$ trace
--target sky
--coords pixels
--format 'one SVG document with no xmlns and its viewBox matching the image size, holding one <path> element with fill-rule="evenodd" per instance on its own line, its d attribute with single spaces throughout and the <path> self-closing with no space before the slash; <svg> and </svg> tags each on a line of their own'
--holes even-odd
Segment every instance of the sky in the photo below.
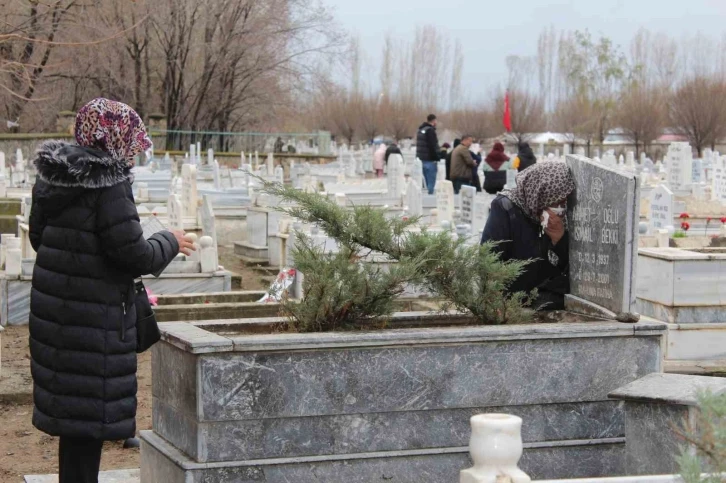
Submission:
<svg viewBox="0 0 726 483">
<path fill-rule="evenodd" d="M 411 38 L 417 26 L 435 25 L 448 34 L 452 41 L 459 39 L 462 43 L 466 60 L 463 78 L 464 90 L 473 95 L 485 93 L 506 80 L 505 58 L 509 55 L 536 55 L 538 37 L 544 28 L 553 26 L 558 30 L 589 30 L 596 37 L 603 35 L 611 39 L 626 51 L 632 37 L 642 26 L 654 32 L 664 32 L 675 38 L 700 32 L 719 38 L 726 30 L 726 0 L 422 0 L 325 0 L 333 8 L 337 18 L 344 28 L 360 37 L 362 47 L 374 67 L 378 68 L 384 35 L 391 30 L 398 38 Z"/>
</svg>

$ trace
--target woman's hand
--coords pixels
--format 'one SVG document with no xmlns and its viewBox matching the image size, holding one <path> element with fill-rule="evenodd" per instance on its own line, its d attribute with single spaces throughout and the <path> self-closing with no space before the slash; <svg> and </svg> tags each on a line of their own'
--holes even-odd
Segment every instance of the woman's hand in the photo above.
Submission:
<svg viewBox="0 0 726 483">
<path fill-rule="evenodd" d="M 563 219 L 548 208 L 547 211 L 549 215 L 549 221 L 545 232 L 549 237 L 554 245 L 558 245 L 557 244 L 563 237 L 565 233 L 565 228 L 564 224 Z"/>
<path fill-rule="evenodd" d="M 193 242 L 185 238 L 185 232 L 181 230 L 175 230 L 171 232 L 175 237 L 179 246 L 179 252 L 189 257 L 193 251 L 196 251 L 196 249 Z"/>
</svg>

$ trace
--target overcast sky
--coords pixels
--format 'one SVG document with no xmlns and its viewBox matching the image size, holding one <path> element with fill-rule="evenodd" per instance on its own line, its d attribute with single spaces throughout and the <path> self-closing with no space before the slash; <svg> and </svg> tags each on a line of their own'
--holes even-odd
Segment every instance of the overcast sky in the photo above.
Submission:
<svg viewBox="0 0 726 483">
<path fill-rule="evenodd" d="M 431 0 L 327 0 L 328 4 L 334 6 L 337 18 L 346 29 L 360 35 L 362 46 L 378 68 L 383 35 L 392 30 L 400 38 L 410 38 L 417 26 L 432 24 L 442 28 L 452 38 L 461 40 L 467 60 L 464 77 L 464 89 L 474 96 L 485 94 L 490 87 L 504 81 L 506 76 L 505 59 L 506 55 L 532 55 L 536 53 L 538 36 L 544 28 L 553 25 L 559 30 L 589 29 L 596 36 L 605 35 L 627 50 L 630 39 L 641 26 L 656 32 L 665 32 L 676 38 L 700 31 L 718 38 L 726 31 L 726 0 Z"/>
</svg>

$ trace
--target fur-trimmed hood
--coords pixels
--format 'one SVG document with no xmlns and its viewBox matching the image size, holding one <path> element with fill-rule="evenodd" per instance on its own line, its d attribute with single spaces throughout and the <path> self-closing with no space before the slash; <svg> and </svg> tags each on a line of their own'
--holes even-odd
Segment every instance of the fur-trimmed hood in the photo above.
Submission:
<svg viewBox="0 0 726 483">
<path fill-rule="evenodd" d="M 49 185 L 57 187 L 95 189 L 111 187 L 126 181 L 133 182 L 132 167 L 126 160 L 119 160 L 102 151 L 73 144 L 63 141 L 46 141 L 38 147 L 34 161 L 40 179 Z"/>
</svg>

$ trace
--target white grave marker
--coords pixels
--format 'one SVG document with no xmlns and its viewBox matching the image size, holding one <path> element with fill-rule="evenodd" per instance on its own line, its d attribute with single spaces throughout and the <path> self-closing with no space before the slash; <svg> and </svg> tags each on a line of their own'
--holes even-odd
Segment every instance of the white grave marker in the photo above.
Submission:
<svg viewBox="0 0 726 483">
<path fill-rule="evenodd" d="M 182 194 L 183 214 L 187 217 L 192 217 L 196 219 L 197 215 L 198 201 L 197 178 L 197 169 L 195 166 L 188 164 L 184 164 L 182 168 Z"/>
<path fill-rule="evenodd" d="M 394 154 L 389 157 L 388 166 L 387 184 L 388 186 L 388 196 L 400 203 L 402 199 L 404 188 L 405 179 L 404 170 L 404 164 L 403 157 L 398 154 Z"/>
<path fill-rule="evenodd" d="M 664 185 L 660 184 L 651 192 L 650 201 L 650 210 L 649 225 L 650 233 L 656 233 L 660 229 L 664 229 L 674 224 L 674 207 L 673 192 Z"/>
<path fill-rule="evenodd" d="M 468 225 L 473 225 L 474 217 L 474 205 L 476 194 L 476 188 L 471 186 L 462 186 L 460 190 L 461 208 L 461 223 Z"/>
<path fill-rule="evenodd" d="M 455 203 L 454 190 L 452 182 L 447 180 L 437 182 L 435 189 L 436 200 L 438 213 L 438 223 L 447 222 L 451 223 L 454 219 Z"/>
<path fill-rule="evenodd" d="M 176 194 L 173 194 L 169 196 L 167 204 L 167 210 L 170 230 L 184 230 L 183 219 L 183 210 L 181 202 Z"/>
<path fill-rule="evenodd" d="M 670 144 L 666 159 L 668 170 L 668 181 L 671 189 L 675 191 L 689 190 L 693 181 L 693 159 L 691 147 L 689 143 L 680 142 Z"/>
<path fill-rule="evenodd" d="M 420 183 L 412 178 L 408 180 L 407 193 L 407 200 L 408 212 L 410 216 L 414 217 L 423 216 L 422 195 L 422 188 Z"/>
<path fill-rule="evenodd" d="M 220 168 L 217 160 L 212 160 L 210 163 L 213 169 L 213 177 L 214 189 L 218 191 L 222 189 L 221 182 Z"/>
</svg>

